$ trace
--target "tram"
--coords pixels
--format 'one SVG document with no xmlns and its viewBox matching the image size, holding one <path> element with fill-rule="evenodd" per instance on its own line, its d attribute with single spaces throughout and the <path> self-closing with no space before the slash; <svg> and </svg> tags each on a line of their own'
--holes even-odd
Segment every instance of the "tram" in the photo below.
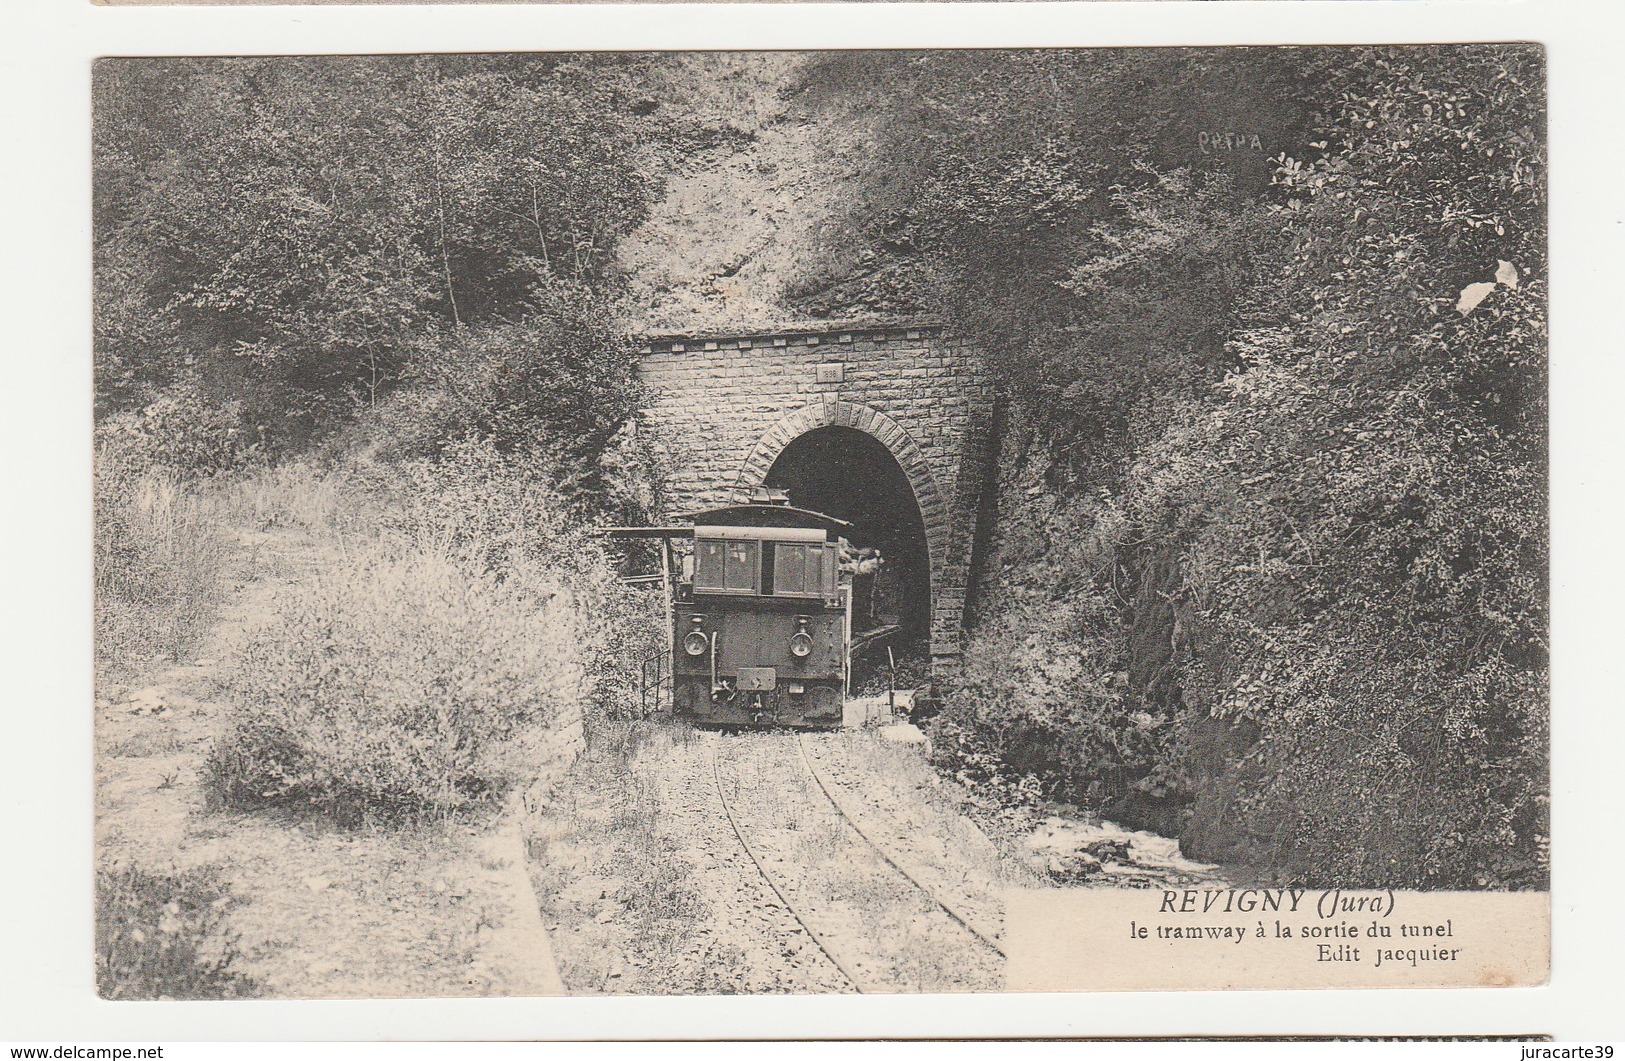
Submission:
<svg viewBox="0 0 1625 1061">
<path fill-rule="evenodd" d="M 603 533 L 613 539 L 659 539 L 670 636 L 657 685 L 668 690 L 673 717 L 717 726 L 818 728 L 841 726 L 853 650 L 851 580 L 843 575 L 849 522 L 792 505 L 784 492 L 763 487 L 753 490 L 747 503 L 687 514 L 684 526 L 607 528 Z M 874 644 L 898 630 L 893 626 L 863 631 L 859 645 Z"/>
</svg>

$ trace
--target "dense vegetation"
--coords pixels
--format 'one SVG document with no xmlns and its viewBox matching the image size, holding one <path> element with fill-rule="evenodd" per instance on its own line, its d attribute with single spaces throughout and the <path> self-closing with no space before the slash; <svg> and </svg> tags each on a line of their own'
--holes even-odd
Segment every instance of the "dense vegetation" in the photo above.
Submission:
<svg viewBox="0 0 1625 1061">
<path fill-rule="evenodd" d="M 206 758 L 205 792 L 216 804 L 244 808 L 275 805 L 351 823 L 424 821 L 495 803 L 536 774 L 585 704 L 609 713 L 620 707 L 607 653 L 640 635 L 600 550 L 582 535 L 589 518 L 637 517 L 659 503 L 648 455 L 625 426 L 643 398 L 618 304 L 615 242 L 643 217 L 664 165 L 726 131 L 704 121 L 647 121 L 648 60 L 546 56 L 485 60 L 448 57 L 103 62 L 96 73 L 97 654 L 106 674 L 142 675 L 163 662 L 194 658 L 211 633 L 244 536 L 288 533 L 316 552 L 315 571 L 249 622 L 241 653 L 222 674 L 236 709 Z"/>
<path fill-rule="evenodd" d="M 236 941 L 225 928 L 226 912 L 233 902 L 212 871 L 195 869 L 184 872 L 152 873 L 133 866 L 114 865 L 98 871 L 96 885 L 95 965 L 98 994 L 105 999 L 145 999 L 176 1000 L 254 997 L 259 985 L 232 968 L 237 958 Z"/>
<path fill-rule="evenodd" d="M 1175 831 L 1196 855 L 1250 861 L 1271 875 L 1325 884 L 1537 886 L 1546 876 L 1545 176 L 1542 55 L 1532 47 L 840 56 L 819 65 L 806 86 L 832 108 L 875 112 L 879 161 L 826 255 L 809 264 L 797 287 L 807 307 L 839 313 L 873 307 L 937 311 L 979 342 L 1008 384 L 1009 430 L 1001 444 L 997 543 L 981 576 L 971 642 L 946 727 L 966 750 L 1038 777 L 1049 794 Z"/>
<path fill-rule="evenodd" d="M 591 57 L 520 57 L 495 62 L 452 57 L 103 62 L 96 73 L 97 399 L 102 421 L 171 451 L 151 455 L 193 471 L 298 452 L 317 442 L 392 456 L 427 456 L 466 436 L 488 438 L 506 452 L 541 446 L 583 498 L 597 492 L 600 459 L 638 401 L 631 344 L 618 326 L 613 250 L 617 239 L 644 215 L 660 161 L 710 133 L 679 123 L 651 127 L 639 115 L 637 61 Z"/>
<path fill-rule="evenodd" d="M 342 548 L 280 597 L 276 610 L 252 627 L 226 675 L 233 709 L 205 762 L 205 791 L 213 804 L 246 809 L 274 805 L 354 824 L 439 820 L 493 803 L 557 771 L 557 749 L 590 711 L 613 713 L 624 683 L 596 687 L 620 640 L 635 636 L 638 598 L 619 588 L 602 552 L 560 511 L 543 469 L 516 467 L 489 444 L 470 444 L 440 456 L 373 469 L 373 482 L 326 473 L 344 517 L 316 530 L 318 539 Z"/>
</svg>

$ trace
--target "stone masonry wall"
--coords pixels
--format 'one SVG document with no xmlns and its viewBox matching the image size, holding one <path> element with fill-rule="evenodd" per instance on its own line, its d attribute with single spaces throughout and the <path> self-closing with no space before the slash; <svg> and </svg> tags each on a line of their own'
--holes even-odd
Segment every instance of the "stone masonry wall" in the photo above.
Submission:
<svg viewBox="0 0 1625 1061">
<path fill-rule="evenodd" d="M 963 607 L 992 406 L 992 385 L 976 358 L 933 325 L 818 325 L 744 335 L 658 335 L 646 337 L 641 372 L 656 396 L 642 423 L 667 461 L 672 514 L 740 501 L 750 487 L 758 485 L 784 447 L 805 432 L 826 426 L 848 426 L 867 432 L 887 446 L 910 480 L 924 521 L 931 568 L 932 657 L 941 663 L 958 654 Z"/>
</svg>

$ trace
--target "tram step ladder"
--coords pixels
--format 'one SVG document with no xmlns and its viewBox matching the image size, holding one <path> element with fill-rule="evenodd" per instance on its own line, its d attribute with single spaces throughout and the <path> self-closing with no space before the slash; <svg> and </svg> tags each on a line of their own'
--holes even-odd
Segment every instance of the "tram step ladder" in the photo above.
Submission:
<svg viewBox="0 0 1625 1061">
<path fill-rule="evenodd" d="M 666 649 L 641 659 L 639 670 L 639 700 L 642 717 L 647 718 L 657 714 L 669 712 L 671 708 L 673 685 L 670 653 Z"/>
</svg>

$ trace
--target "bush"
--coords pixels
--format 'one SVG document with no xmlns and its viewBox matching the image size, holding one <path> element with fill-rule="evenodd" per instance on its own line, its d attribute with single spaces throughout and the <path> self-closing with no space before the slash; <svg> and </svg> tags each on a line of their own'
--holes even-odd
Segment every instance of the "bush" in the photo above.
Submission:
<svg viewBox="0 0 1625 1061">
<path fill-rule="evenodd" d="M 645 676 L 642 671 L 643 662 L 664 653 L 667 647 L 668 630 L 665 609 L 658 592 L 649 589 L 614 585 L 599 598 L 601 620 L 590 663 L 591 685 L 587 717 L 588 728 L 605 723 L 645 717 L 654 713 L 658 697 L 651 687 L 647 703 L 640 694 L 640 682 L 655 678 L 653 669 Z"/>
<path fill-rule="evenodd" d="M 583 531 L 583 513 L 565 511 L 550 481 L 551 468 L 545 458 L 536 454 L 502 456 L 490 443 L 466 441 L 448 448 L 438 459 L 405 461 L 377 468 L 379 493 L 386 498 L 380 522 L 385 530 L 426 547 L 458 549 L 495 571 L 507 571 L 515 562 L 544 564 L 570 587 L 592 629 L 585 666 L 590 673 L 587 721 L 636 718 L 644 714 L 638 691 L 639 663 L 665 646 L 665 615 L 657 593 L 620 586 L 602 544 Z M 633 516 L 643 507 L 632 497 Z"/>
<path fill-rule="evenodd" d="M 1164 660 L 1149 666 L 1151 655 L 1140 642 L 1124 548 L 1131 532 L 1119 503 L 1109 492 L 1045 494 L 1039 476 L 1048 466 L 1047 454 L 1028 445 L 1035 425 L 1017 416 L 1000 471 L 1002 487 L 998 593 L 982 601 L 968 638 L 960 672 L 950 684 L 945 716 L 981 754 L 994 754 L 1015 774 L 1032 778 L 1044 796 L 1105 811 L 1135 792 L 1159 800 L 1171 797 L 1169 759 L 1174 729 L 1162 693 Z"/>
<path fill-rule="evenodd" d="M 265 531 L 282 528 L 295 529 L 320 541 L 331 541 L 377 522 L 369 497 L 354 488 L 349 476 L 338 470 L 320 470 L 307 461 L 289 461 L 250 469 L 221 484 L 213 498 L 223 517 L 233 524 Z"/>
<path fill-rule="evenodd" d="M 99 869 L 96 880 L 96 976 L 99 995 L 106 999 L 226 999 L 257 995 L 257 984 L 231 969 L 238 957 L 234 939 L 225 933 L 225 913 L 231 902 L 213 873 L 204 869 L 175 874 L 154 874 L 130 865 Z"/>
<path fill-rule="evenodd" d="M 386 459 L 434 458 L 468 440 L 479 440 L 505 455 L 539 453 L 545 456 L 555 486 L 571 496 L 594 493 L 601 487 L 605 452 L 644 397 L 637 376 L 637 349 L 621 331 L 610 302 L 586 287 L 557 280 L 538 286 L 531 316 L 522 321 L 435 333 L 417 343 L 405 386 L 380 404 L 363 425 L 376 456 Z"/>
<path fill-rule="evenodd" d="M 410 547 L 456 552 L 498 570 L 529 560 L 550 560 L 559 566 L 561 574 L 594 564 L 598 554 L 558 495 L 546 456 L 532 452 L 509 455 L 499 453 L 489 442 L 467 439 L 450 444 L 436 457 L 375 463 L 362 469 L 363 484 L 375 492 L 380 503 L 379 530 Z"/>
<path fill-rule="evenodd" d="M 635 671 L 626 665 L 665 635 L 650 598 L 617 586 L 608 556 L 559 499 L 542 456 L 500 453 L 488 440 L 450 444 L 439 457 L 385 462 L 353 459 L 323 473 L 300 467 L 260 471 L 226 495 L 243 515 L 267 523 L 292 521 L 337 544 L 343 555 L 287 595 L 275 617 L 252 632 L 230 681 L 240 708 L 208 756 L 207 789 L 217 804 L 236 807 L 287 806 L 352 822 L 438 818 L 499 799 L 517 782 L 531 782 L 574 752 L 582 723 L 636 715 Z"/>
<path fill-rule="evenodd" d="M 228 546 L 225 530 L 211 501 L 168 470 L 137 466 L 111 445 L 98 446 L 95 474 L 94 558 L 96 658 L 104 662 L 127 667 L 159 655 L 180 661 L 202 643 L 212 628 L 220 599 Z"/>
<path fill-rule="evenodd" d="M 519 559 L 497 572 L 465 552 L 418 549 L 396 556 L 379 549 L 320 575 L 285 601 L 275 621 L 252 632 L 232 677 L 239 710 L 207 758 L 207 788 L 219 804 L 242 807 L 281 804 L 328 814 L 343 822 L 440 818 L 501 797 L 516 783 L 531 780 L 548 753 L 549 734 L 565 727 L 584 690 L 585 625 L 576 599 L 553 569 Z"/>
<path fill-rule="evenodd" d="M 116 452 L 122 463 L 139 468 L 152 468 L 182 477 L 205 476 L 242 467 L 260 454 L 259 434 L 245 422 L 241 401 L 219 402 L 211 399 L 195 381 L 181 380 L 166 389 L 141 408 L 108 416 L 96 429 L 98 443 L 103 449 Z"/>
<path fill-rule="evenodd" d="M 1144 536 L 1182 541 L 1180 682 L 1191 719 L 1251 727 L 1263 740 L 1246 754 L 1188 771 L 1197 796 L 1190 849 L 1210 857 L 1258 857 L 1285 875 L 1312 883 L 1526 887 L 1544 881 L 1546 753 L 1544 528 L 1540 472 L 1510 457 L 1502 440 L 1434 400 L 1399 404 L 1354 384 L 1339 352 L 1296 356 L 1292 365 L 1262 362 L 1230 379 L 1213 411 L 1178 425 L 1145 453 L 1132 506 Z"/>
</svg>

